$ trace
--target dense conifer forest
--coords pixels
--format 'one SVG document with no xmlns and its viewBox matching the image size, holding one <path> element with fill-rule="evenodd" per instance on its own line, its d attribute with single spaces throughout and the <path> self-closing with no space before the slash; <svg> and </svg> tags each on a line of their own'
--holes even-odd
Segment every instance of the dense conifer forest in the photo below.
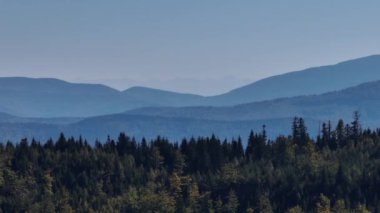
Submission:
<svg viewBox="0 0 380 213">
<path fill-rule="evenodd" d="M 341 120 L 333 128 L 330 123 L 321 124 L 321 133 L 316 139 L 309 138 L 303 118 L 295 118 L 292 127 L 292 136 L 280 136 L 272 140 L 267 139 L 265 125 L 262 130 L 251 132 L 247 143 L 240 139 L 224 140 L 214 136 L 206 138 L 191 138 L 175 143 L 160 137 L 151 141 L 137 141 L 122 133 L 116 140 L 111 139 L 91 145 L 82 139 L 67 138 L 62 134 L 57 141 L 42 142 L 23 140 L 17 143 L 0 144 L 0 205 L 2 212 L 263 212 L 380 212 L 380 130 L 361 129 L 357 114 L 352 122 L 346 124 Z"/>
</svg>

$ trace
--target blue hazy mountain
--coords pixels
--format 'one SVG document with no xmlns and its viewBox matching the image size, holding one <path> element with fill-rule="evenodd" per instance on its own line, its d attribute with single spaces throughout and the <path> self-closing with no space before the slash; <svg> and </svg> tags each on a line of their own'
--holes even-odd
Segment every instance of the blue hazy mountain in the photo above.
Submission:
<svg viewBox="0 0 380 213">
<path fill-rule="evenodd" d="M 59 124 L 57 125 L 64 124 L 69 124 L 81 121 L 84 118 L 74 117 L 60 117 L 42 118 L 38 118 L 20 117 L 11 115 L 6 113 L 1 113 L 0 111 L 0 123 L 16 123 L 20 124 L 21 123 L 25 124 L 30 123 L 51 124 Z"/>
<path fill-rule="evenodd" d="M 119 91 L 103 85 L 71 83 L 55 79 L 42 78 L 37 79 L 17 77 L 13 78 L 0 78 L 0 111 L 14 115 L 25 117 L 84 117 L 118 113 L 143 107 L 169 106 L 173 107 L 188 106 L 231 106 L 239 104 L 269 100 L 276 98 L 291 97 L 302 95 L 320 94 L 350 87 L 373 80 L 380 80 L 380 56 L 376 55 L 344 62 L 335 65 L 312 68 L 267 78 L 218 96 L 205 97 L 196 95 L 178 93 L 142 87 L 134 87 L 124 91 Z"/>
<path fill-rule="evenodd" d="M 122 92 L 103 85 L 95 84 L 88 84 L 70 83 L 56 79 L 43 78 L 39 79 L 16 77 L 7 77 L 5 78 L 0 78 L 0 112 L 8 113 L 13 115 L 29 117 L 83 117 L 92 116 L 122 112 L 127 109 L 131 109 L 148 106 L 163 106 L 162 102 L 166 101 L 173 106 L 183 106 L 203 97 L 199 96 L 175 93 L 145 88 L 133 88 Z"/>
<path fill-rule="evenodd" d="M 102 85 L 80 84 L 74 84 L 59 80 L 46 78 L 38 79 L 16 77 L 14 78 L 0 78 L 0 105 L 3 111 L 10 114 L 22 116 L 42 117 L 79 116 L 85 116 L 96 115 L 100 113 L 112 113 L 119 110 L 118 105 L 121 95 L 118 91 Z"/>
<path fill-rule="evenodd" d="M 92 141 L 96 139 L 104 139 L 109 135 L 115 138 L 119 132 L 125 132 L 131 136 L 151 138 L 160 135 L 175 140 L 179 140 L 185 137 L 209 136 L 213 133 L 221 137 L 236 137 L 241 136 L 245 138 L 250 130 L 260 131 L 263 124 L 267 126 L 268 134 L 273 137 L 279 134 L 288 135 L 291 130 L 291 121 L 294 116 L 302 116 L 305 120 L 310 132 L 313 136 L 317 135 L 319 123 L 331 120 L 334 125 L 338 119 L 342 118 L 347 122 L 351 122 L 353 111 L 360 111 L 363 127 L 380 127 L 380 81 L 375 81 L 338 91 L 318 95 L 302 96 L 243 104 L 230 107 L 167 107 L 145 108 L 129 111 L 125 113 L 91 117 L 63 124 L 36 120 L 32 122 L 12 123 L 0 122 L 0 140 L 11 139 L 15 140 L 24 137 L 32 137 L 44 139 L 58 135 L 62 130 L 66 135 L 82 136 Z M 8 120 L 10 115 L 4 115 Z"/>
<path fill-rule="evenodd" d="M 61 131 L 67 136 L 82 137 L 92 144 L 97 140 L 104 142 L 109 137 L 116 138 L 121 131 L 138 139 L 145 138 L 149 140 L 160 136 L 175 141 L 179 141 L 184 138 L 197 137 L 206 137 L 214 134 L 222 138 L 237 138 L 240 136 L 245 142 L 249 133 L 253 129 L 256 131 L 261 131 L 263 123 L 267 124 L 268 136 L 272 138 L 280 134 L 290 134 L 291 130 L 291 118 L 267 120 L 237 121 L 221 121 L 186 118 L 174 118 L 138 115 L 117 114 L 111 115 L 93 117 L 69 124 L 28 123 L 4 123 L 0 122 L 0 142 L 13 141 L 19 141 L 24 138 L 34 138 L 43 142 L 50 138 L 57 139 Z M 315 125 L 317 122 L 307 119 L 310 130 L 318 129 Z"/>
<path fill-rule="evenodd" d="M 206 97 L 198 96 L 200 95 L 186 94 L 173 92 L 162 90 L 144 87 L 133 87 L 123 91 L 124 97 L 128 97 L 136 100 L 140 102 L 148 105 L 161 106 L 188 106 L 195 105 L 204 104 L 206 100 Z"/>
<path fill-rule="evenodd" d="M 305 117 L 325 121 L 330 119 L 335 120 L 342 118 L 346 120 L 351 119 L 353 111 L 359 111 L 363 119 L 369 124 L 375 124 L 380 126 L 380 81 L 375 81 L 338 91 L 326 93 L 321 95 L 300 96 L 291 98 L 283 98 L 272 100 L 243 104 L 230 107 L 171 107 L 149 108 L 144 108 L 128 111 L 128 114 L 165 117 L 176 118 L 174 117 L 228 121 L 263 120 L 285 118 L 297 116 Z"/>
<path fill-rule="evenodd" d="M 292 72 L 263 79 L 253 83 L 218 96 L 211 97 L 210 100 L 211 105 L 234 105 L 244 103 L 275 99 L 276 98 L 300 96 L 301 95 L 314 95 L 342 89 L 354 86 L 371 81 L 380 80 L 380 54 L 352 60 L 351 60 L 333 65 L 310 68 L 300 71 Z"/>
</svg>

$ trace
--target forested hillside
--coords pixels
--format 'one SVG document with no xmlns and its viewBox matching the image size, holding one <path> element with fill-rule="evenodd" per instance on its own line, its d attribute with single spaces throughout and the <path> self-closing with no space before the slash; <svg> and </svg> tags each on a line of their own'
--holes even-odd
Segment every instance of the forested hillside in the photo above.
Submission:
<svg viewBox="0 0 380 213">
<path fill-rule="evenodd" d="M 241 139 L 226 141 L 216 137 L 184 139 L 181 143 L 173 143 L 161 137 L 151 141 L 137 141 L 122 133 L 114 140 L 110 138 L 103 143 L 97 142 L 93 147 L 82 139 L 67 138 L 63 135 L 56 141 L 49 140 L 45 143 L 23 140 L 16 144 L 10 143 L 0 144 L 0 207 L 3 212 L 187 212 L 346 212 L 353 210 L 357 212 L 378 212 L 380 208 L 380 130 L 361 129 L 357 114 L 354 120 L 346 125 L 341 121 L 333 128 L 328 122 L 322 125 L 321 134 L 315 139 L 310 138 L 302 118 L 295 118 L 292 124 L 292 136 L 280 136 L 273 140 L 267 140 L 265 125 L 261 131 L 250 133 L 248 144 L 245 148 Z"/>
</svg>

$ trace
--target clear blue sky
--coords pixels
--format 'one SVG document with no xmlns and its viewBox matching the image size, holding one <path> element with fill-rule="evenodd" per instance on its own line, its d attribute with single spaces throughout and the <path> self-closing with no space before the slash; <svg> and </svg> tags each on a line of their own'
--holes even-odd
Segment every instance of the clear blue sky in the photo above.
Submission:
<svg viewBox="0 0 380 213">
<path fill-rule="evenodd" d="M 139 85 L 184 92 L 189 92 L 209 95 L 220 93 L 264 77 L 309 67 L 334 63 L 348 59 L 380 53 L 380 1 L 334 0 L 307 1 L 303 0 L 269 1 L 192 0 L 187 1 L 177 0 L 170 1 L 162 0 L 113 0 L 109 1 L 87 0 L 0 0 L 0 76 L 54 77 L 74 82 L 92 82 L 103 83 L 121 89 Z"/>
</svg>

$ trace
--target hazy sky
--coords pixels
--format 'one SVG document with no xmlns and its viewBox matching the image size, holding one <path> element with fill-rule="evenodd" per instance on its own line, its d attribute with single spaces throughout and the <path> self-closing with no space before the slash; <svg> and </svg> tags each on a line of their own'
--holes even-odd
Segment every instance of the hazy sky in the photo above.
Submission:
<svg viewBox="0 0 380 213">
<path fill-rule="evenodd" d="M 380 1 L 334 0 L 307 1 L 303 0 L 270 1 L 192 0 L 150 0 L 109 0 L 0 0 L 0 76 L 54 77 L 74 82 L 92 82 L 103 83 L 119 89 L 125 89 L 131 86 L 139 85 L 184 92 L 198 93 L 207 95 L 221 93 L 264 77 L 314 66 L 335 63 L 343 60 L 380 53 Z"/>
</svg>

